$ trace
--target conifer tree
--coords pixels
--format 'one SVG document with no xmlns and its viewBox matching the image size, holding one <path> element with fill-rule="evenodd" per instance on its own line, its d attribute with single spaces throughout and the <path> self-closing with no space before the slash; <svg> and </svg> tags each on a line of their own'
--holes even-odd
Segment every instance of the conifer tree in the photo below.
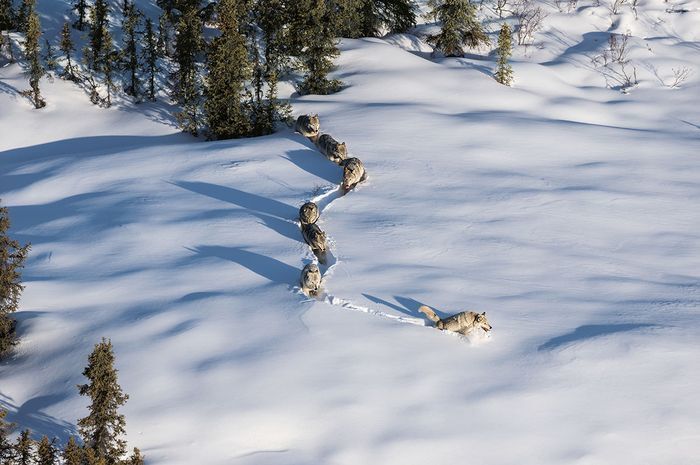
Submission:
<svg viewBox="0 0 700 465">
<path fill-rule="evenodd" d="M 5 354 L 15 342 L 15 322 L 9 315 L 17 310 L 21 294 L 24 288 L 21 282 L 21 275 L 20 271 L 23 267 L 30 248 L 29 244 L 21 246 L 18 241 L 11 239 L 8 235 L 10 221 L 7 208 L 0 206 L 0 356 Z M 0 420 L 0 430 L 3 424 Z"/>
<path fill-rule="evenodd" d="M 31 438 L 29 429 L 24 429 L 20 434 L 15 444 L 14 452 L 15 465 L 33 465 L 35 458 L 34 442 Z"/>
<path fill-rule="evenodd" d="M 107 107 L 111 106 L 113 93 L 116 91 L 116 84 L 114 78 L 114 72 L 118 67 L 119 53 L 114 48 L 112 37 L 109 31 L 107 29 L 104 36 L 104 52 L 103 65 L 102 69 L 104 74 L 104 81 L 107 92 L 107 96 L 105 102 Z"/>
<path fill-rule="evenodd" d="M 139 66 L 137 43 L 139 38 L 137 38 L 140 13 L 132 3 L 125 2 L 125 15 L 122 27 L 124 34 L 123 38 L 124 42 L 123 51 L 125 68 L 128 73 L 128 82 L 125 88 L 126 93 L 137 99 L 140 93 L 137 74 Z"/>
<path fill-rule="evenodd" d="M 148 84 L 147 89 L 147 99 L 151 101 L 156 101 L 156 77 L 158 73 L 158 58 L 157 41 L 155 36 L 151 19 L 147 19 L 145 27 L 145 35 L 144 37 L 145 47 L 142 52 L 142 57 Z"/>
<path fill-rule="evenodd" d="M 158 28 L 157 45 L 158 56 L 161 57 L 169 56 L 169 47 L 170 41 L 169 28 L 167 15 L 164 13 L 159 16 Z"/>
<path fill-rule="evenodd" d="M 300 0 L 299 3 L 307 6 L 306 24 L 299 30 L 294 32 L 300 35 L 305 46 L 301 53 L 300 57 L 307 72 L 305 79 L 300 86 L 300 94 L 327 94 L 335 92 L 340 89 L 340 82 L 336 80 L 329 80 L 327 76 L 333 67 L 333 59 L 339 55 L 334 34 L 331 29 L 332 21 L 332 15 L 324 0 Z"/>
<path fill-rule="evenodd" d="M 79 430 L 86 448 L 86 453 L 91 454 L 97 459 L 103 459 L 106 465 L 118 465 L 126 452 L 126 441 L 121 438 L 125 433 L 125 420 L 123 415 L 119 414 L 118 409 L 125 404 L 128 399 L 128 395 L 124 394 L 118 382 L 117 371 L 113 364 L 115 360 L 111 341 L 104 338 L 97 344 L 89 357 L 89 362 L 83 373 L 90 383 L 78 386 L 80 394 L 90 397 L 89 416 L 78 420 Z"/>
<path fill-rule="evenodd" d="M 511 55 L 512 37 L 510 27 L 506 22 L 502 24 L 498 38 L 498 47 L 497 51 L 498 57 L 498 61 L 496 71 L 494 75 L 496 81 L 502 84 L 509 86 L 513 83 L 513 72 L 512 68 L 508 62 L 508 60 Z"/>
<path fill-rule="evenodd" d="M 38 445 L 37 452 L 37 456 L 36 465 L 57 465 L 57 453 L 55 445 L 55 440 L 49 441 L 48 436 L 43 436 L 41 440 Z"/>
<path fill-rule="evenodd" d="M 88 7 L 87 0 L 75 0 L 73 6 L 73 10 L 76 11 L 77 17 L 76 21 L 74 23 L 74 27 L 79 30 L 83 31 L 85 27 L 88 11 Z"/>
<path fill-rule="evenodd" d="M 201 49 L 201 36 L 202 24 L 196 5 L 192 5 L 184 12 L 178 23 L 175 50 L 175 57 L 177 64 L 177 70 L 175 76 L 175 87 L 174 96 L 182 108 L 175 116 L 181 129 L 194 135 L 198 133 L 200 122 L 200 116 L 201 84 L 198 71 L 197 57 Z M 224 77 L 225 81 L 230 77 Z"/>
<path fill-rule="evenodd" d="M 144 465 L 145 463 L 144 458 L 141 454 L 140 450 L 138 448 L 134 447 L 132 455 L 129 458 L 128 462 L 125 463 L 125 465 Z"/>
<path fill-rule="evenodd" d="M 480 45 L 486 45 L 490 43 L 488 38 L 476 16 L 476 7 L 467 0 L 430 0 L 429 4 L 432 8 L 430 14 L 442 23 L 442 29 L 440 33 L 429 37 L 429 42 L 433 44 L 436 49 L 442 52 L 446 57 L 464 56 L 464 47 L 474 48 Z"/>
<path fill-rule="evenodd" d="M 91 11 L 90 40 L 90 67 L 97 72 L 102 72 L 105 64 L 105 59 L 108 51 L 107 42 L 104 37 L 108 32 L 108 5 L 106 0 L 96 0 L 95 4 Z"/>
<path fill-rule="evenodd" d="M 91 448 L 84 446 L 82 456 L 83 454 L 83 461 L 80 465 L 108 465 L 107 458 L 99 456 L 95 450 Z"/>
<path fill-rule="evenodd" d="M 69 22 L 64 23 L 61 35 L 60 49 L 63 53 L 66 60 L 66 64 L 63 72 L 61 76 L 65 79 L 73 81 L 77 81 L 78 79 L 76 74 L 76 70 L 71 59 L 71 55 L 74 50 L 74 46 L 71 35 L 71 31 Z"/>
<path fill-rule="evenodd" d="M 0 0 L 0 31 L 8 31 L 14 29 L 14 13 L 12 0 Z"/>
<path fill-rule="evenodd" d="M 4 410 L 0 409 L 0 464 L 4 464 L 9 463 L 13 455 L 13 447 L 9 440 L 8 436 L 12 425 L 6 422 L 5 419 L 7 412 Z"/>
<path fill-rule="evenodd" d="M 383 31 L 392 32 L 405 32 L 416 24 L 416 11 L 417 7 L 413 0 L 339 0 L 335 6 L 341 13 L 342 19 L 338 25 L 343 36 L 356 37 L 375 37 L 381 35 Z"/>
<path fill-rule="evenodd" d="M 16 25 L 18 30 L 22 32 L 26 33 L 29 26 L 29 19 L 31 14 L 34 10 L 35 0 L 22 0 L 19 7 L 17 15 Z"/>
<path fill-rule="evenodd" d="M 45 53 L 44 60 L 46 64 L 46 68 L 51 71 L 55 71 L 57 63 L 56 58 L 55 51 L 53 46 L 48 39 L 45 39 L 45 46 L 46 50 Z"/>
<path fill-rule="evenodd" d="M 217 7 L 220 30 L 220 36 L 213 39 L 207 54 L 207 74 L 204 110 L 206 121 L 211 137 L 215 139 L 226 139 L 248 136 L 251 130 L 249 109 L 245 100 L 245 82 L 251 75 L 250 65 L 248 61 L 245 37 L 240 32 L 242 13 L 245 4 L 240 0 L 221 0 Z"/>
<path fill-rule="evenodd" d="M 83 452 L 80 446 L 76 443 L 75 439 L 72 435 L 63 451 L 62 457 L 63 459 L 64 465 L 82 465 L 83 459 Z"/>
</svg>

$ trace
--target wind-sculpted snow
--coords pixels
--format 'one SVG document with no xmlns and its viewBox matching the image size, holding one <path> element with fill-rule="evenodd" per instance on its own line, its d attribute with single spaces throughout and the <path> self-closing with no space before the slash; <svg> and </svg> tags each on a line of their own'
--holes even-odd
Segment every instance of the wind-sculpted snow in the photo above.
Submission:
<svg viewBox="0 0 700 465">
<path fill-rule="evenodd" d="M 336 190 L 343 170 L 324 159 L 311 144 L 287 130 L 268 137 L 216 142 L 194 140 L 161 123 L 167 111 L 157 103 L 146 110 L 121 102 L 109 111 L 92 107 L 82 92 L 59 80 L 43 85 L 48 107 L 36 112 L 10 88 L 26 89 L 26 79 L 16 64 L 0 71 L 0 164 L 0 197 L 11 213 L 13 238 L 32 243 L 19 319 L 21 342 L 14 357 L 0 364 L 0 402 L 13 422 L 65 440 L 87 407 L 75 388 L 93 344 L 106 335 L 114 344 L 120 383 L 131 397 L 125 408 L 129 444 L 142 448 L 150 465 L 452 464 L 462 459 L 487 464 L 690 464 L 700 452 L 697 444 L 700 274 L 698 69 L 692 13 L 661 13 L 668 5 L 660 1 L 648 5 L 661 11 L 629 23 L 635 28 L 635 54 L 650 53 L 637 38 L 647 37 L 661 73 L 673 63 L 693 63 L 697 73 L 678 90 L 653 84 L 646 68 L 640 86 L 626 95 L 606 87 L 585 54 L 604 45 L 585 33 L 608 30 L 598 7 L 583 6 L 569 18 L 557 15 L 537 39 L 545 44 L 513 59 L 516 87 L 501 87 L 488 75 L 494 63 L 490 57 L 432 61 L 379 39 L 344 40 L 336 74 L 346 85 L 339 94 L 293 98 L 295 114 L 319 112 L 323 131 L 341 137 L 365 163 L 370 180 L 342 198 Z M 295 223 L 300 204 L 314 197 L 323 210 L 319 224 L 331 239 L 332 260 L 324 271 L 327 299 L 308 299 L 294 292 L 303 265 L 314 258 Z M 440 317 L 463 310 L 486 311 L 495 336 L 486 344 L 469 344 L 428 327 L 417 308 L 430 305 Z"/>
</svg>

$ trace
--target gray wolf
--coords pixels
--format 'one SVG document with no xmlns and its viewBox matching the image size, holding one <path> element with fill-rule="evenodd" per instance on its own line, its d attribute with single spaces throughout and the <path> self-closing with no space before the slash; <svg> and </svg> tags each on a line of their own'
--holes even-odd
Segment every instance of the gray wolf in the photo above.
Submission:
<svg viewBox="0 0 700 465">
<path fill-rule="evenodd" d="M 299 218 L 302 225 L 306 225 L 316 223 L 320 215 L 318 207 L 315 203 L 311 202 L 307 202 L 301 206 L 299 212 Z"/>
<path fill-rule="evenodd" d="M 302 226 L 302 234 L 306 243 L 310 246 L 313 252 L 318 258 L 320 263 L 325 263 L 327 247 L 326 234 L 314 223 Z"/>
<path fill-rule="evenodd" d="M 472 311 L 464 311 L 441 320 L 430 307 L 424 305 L 419 308 L 419 311 L 425 314 L 430 320 L 434 322 L 436 327 L 441 330 L 446 330 L 459 333 L 466 335 L 476 328 L 480 328 L 487 332 L 493 328 L 487 320 L 485 312 L 480 314 Z"/>
<path fill-rule="evenodd" d="M 309 263 L 302 270 L 300 281 L 301 288 L 304 293 L 309 296 L 316 296 L 320 290 L 321 280 L 321 274 L 318 266 L 314 263 Z"/>
<path fill-rule="evenodd" d="M 328 134 L 321 134 L 316 141 L 316 145 L 324 156 L 333 162 L 339 164 L 347 158 L 347 148 L 345 142 L 338 142 L 333 137 Z"/>
<path fill-rule="evenodd" d="M 364 166 L 361 160 L 357 158 L 348 158 L 342 162 L 343 169 L 343 178 L 341 186 L 344 191 L 346 192 L 352 189 L 360 182 L 366 179 L 366 174 Z"/>
<path fill-rule="evenodd" d="M 310 138 L 317 137 L 320 129 L 320 121 L 318 115 L 315 115 L 302 115 L 297 118 L 294 128 L 295 132 L 298 132 L 304 136 Z"/>
</svg>

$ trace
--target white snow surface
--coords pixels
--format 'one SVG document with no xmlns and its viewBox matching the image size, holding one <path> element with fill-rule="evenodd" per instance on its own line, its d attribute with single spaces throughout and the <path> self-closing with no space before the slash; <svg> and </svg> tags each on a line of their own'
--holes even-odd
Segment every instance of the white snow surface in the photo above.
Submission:
<svg viewBox="0 0 700 465">
<path fill-rule="evenodd" d="M 90 350 L 104 335 L 114 343 L 121 386 L 131 396 L 125 408 L 129 445 L 142 448 L 149 464 L 334 465 L 491 464 L 696 464 L 700 454 L 699 341 L 700 267 L 700 37 L 698 0 L 684 2 L 687 13 L 667 13 L 668 3 L 641 0 L 638 20 L 627 10 L 611 23 L 603 7 L 582 6 L 571 15 L 552 13 L 535 46 L 515 49 L 515 88 L 502 87 L 491 78 L 494 57 L 429 60 L 428 46 L 415 36 L 342 41 L 336 74 L 347 86 L 339 94 L 294 98 L 294 113 L 319 113 L 323 131 L 347 143 L 351 154 L 363 159 L 369 179 L 344 197 L 336 191 L 343 170 L 324 159 L 309 141 L 289 130 L 255 139 L 207 142 L 177 133 L 164 106 L 121 103 L 108 110 L 92 106 L 82 91 L 59 79 L 43 83 L 48 107 L 37 112 L 16 92 L 27 86 L 17 64 L 0 69 L 0 197 L 11 213 L 13 237 L 32 244 L 19 319 L 21 342 L 14 356 L 0 365 L 0 403 L 19 426 L 66 440 L 89 403 L 76 392 Z M 319 225 L 331 239 L 330 267 L 323 267 L 325 298 L 305 298 L 296 287 L 301 268 L 313 258 L 295 222 L 298 206 L 314 197 L 323 208 Z M 607 87 L 586 56 L 605 46 L 607 30 L 632 28 L 641 84 L 626 94 Z M 485 311 L 494 328 L 490 336 L 456 337 L 432 329 L 417 308 L 425 303 L 444 315 L 467 309 Z M 678 90 L 664 87 L 641 62 L 665 72 L 684 64 L 695 72 Z"/>
</svg>

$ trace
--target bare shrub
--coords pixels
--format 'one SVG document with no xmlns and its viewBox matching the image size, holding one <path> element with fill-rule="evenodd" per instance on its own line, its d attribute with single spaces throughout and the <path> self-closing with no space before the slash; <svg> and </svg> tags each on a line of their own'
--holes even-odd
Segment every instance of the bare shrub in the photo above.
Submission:
<svg viewBox="0 0 700 465">
<path fill-rule="evenodd" d="M 540 6 L 535 5 L 531 0 L 522 0 L 517 4 L 514 12 L 518 22 L 516 34 L 518 45 L 530 45 L 534 40 L 534 34 L 542 29 L 544 20 L 547 16 Z"/>
<path fill-rule="evenodd" d="M 667 87 L 674 88 L 678 88 L 684 82 L 689 78 L 692 73 L 692 69 L 686 66 L 679 68 L 672 68 L 673 76 L 673 80 Z"/>
<path fill-rule="evenodd" d="M 629 88 L 638 85 L 636 69 L 629 58 L 629 34 L 622 35 L 612 33 L 609 38 L 607 47 L 601 55 L 596 56 L 592 60 L 597 69 L 603 74 L 609 87 L 618 88 L 624 92 Z"/>
</svg>

